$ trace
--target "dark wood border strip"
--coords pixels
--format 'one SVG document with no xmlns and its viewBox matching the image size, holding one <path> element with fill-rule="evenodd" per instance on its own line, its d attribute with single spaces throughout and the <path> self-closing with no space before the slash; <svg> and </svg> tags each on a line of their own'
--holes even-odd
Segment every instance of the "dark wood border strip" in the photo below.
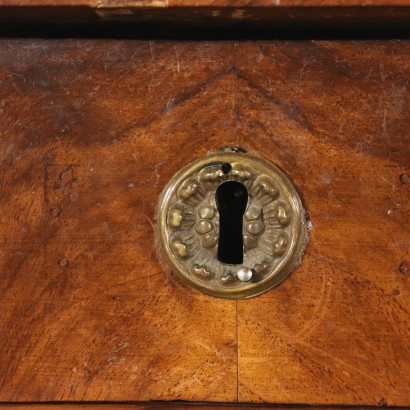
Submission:
<svg viewBox="0 0 410 410">
<path fill-rule="evenodd" d="M 356 406 L 330 405 L 304 405 L 292 404 L 288 405 L 272 404 L 232 403 L 198 403 L 176 402 L 45 402 L 37 403 L 31 402 L 29 403 L 0 403 L 0 410 L 12 409 L 23 410 L 38 410 L 42 409 L 49 410 L 59 409 L 63 408 L 69 410 L 73 409 L 102 410 L 127 409 L 130 410 L 224 410 L 232 408 L 242 408 L 248 410 L 266 410 L 270 409 L 277 410 L 377 410 L 385 406 L 368 406 L 364 405 Z M 408 407 L 388 406 L 389 410 L 399 410 L 408 409 Z"/>
</svg>

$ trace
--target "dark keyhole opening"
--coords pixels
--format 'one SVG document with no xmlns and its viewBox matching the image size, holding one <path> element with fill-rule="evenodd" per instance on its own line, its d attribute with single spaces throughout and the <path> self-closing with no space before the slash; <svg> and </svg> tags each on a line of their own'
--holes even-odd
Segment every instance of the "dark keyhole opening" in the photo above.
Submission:
<svg viewBox="0 0 410 410">
<path fill-rule="evenodd" d="M 243 264 L 243 236 L 242 232 L 243 222 L 243 217 L 246 207 L 248 199 L 248 191 L 244 185 L 235 181 L 229 181 L 220 185 L 216 192 L 216 201 L 220 217 L 220 224 L 218 248 L 218 260 L 223 263 L 230 264 Z"/>
</svg>

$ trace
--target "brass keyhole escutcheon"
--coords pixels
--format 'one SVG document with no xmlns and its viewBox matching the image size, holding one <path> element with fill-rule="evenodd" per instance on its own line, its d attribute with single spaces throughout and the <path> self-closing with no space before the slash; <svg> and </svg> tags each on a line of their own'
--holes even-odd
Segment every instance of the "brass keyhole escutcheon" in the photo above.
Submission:
<svg viewBox="0 0 410 410">
<path fill-rule="evenodd" d="M 221 298 L 240 299 L 259 295 L 283 281 L 300 261 L 307 238 L 305 215 L 300 198 L 292 182 L 278 167 L 267 161 L 247 154 L 229 151 L 209 155 L 190 164 L 176 174 L 162 193 L 158 209 L 157 234 L 161 251 L 170 268 L 182 281 L 207 294 Z"/>
</svg>

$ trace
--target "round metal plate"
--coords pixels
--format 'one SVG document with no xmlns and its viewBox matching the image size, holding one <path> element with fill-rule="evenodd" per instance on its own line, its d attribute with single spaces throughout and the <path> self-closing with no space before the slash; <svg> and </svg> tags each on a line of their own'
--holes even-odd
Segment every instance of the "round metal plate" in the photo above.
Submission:
<svg viewBox="0 0 410 410">
<path fill-rule="evenodd" d="M 217 297 L 231 299 L 242 299 L 258 295 L 281 283 L 299 262 L 307 239 L 305 215 L 300 198 L 294 186 L 289 179 L 279 168 L 268 161 L 239 152 L 222 152 L 204 157 L 188 165 L 174 176 L 163 192 L 159 201 L 157 232 L 160 248 L 165 259 L 171 269 L 182 281 L 207 294 Z M 248 199 L 243 219 L 243 264 L 229 264 L 221 262 L 218 257 L 220 218 L 216 196 L 217 188 L 228 181 L 237 181 L 245 186 L 248 194 Z"/>
</svg>

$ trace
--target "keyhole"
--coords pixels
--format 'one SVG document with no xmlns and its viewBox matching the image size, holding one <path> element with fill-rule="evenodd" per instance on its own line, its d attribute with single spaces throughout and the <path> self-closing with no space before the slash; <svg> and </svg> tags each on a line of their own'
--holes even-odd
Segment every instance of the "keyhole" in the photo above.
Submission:
<svg viewBox="0 0 410 410">
<path fill-rule="evenodd" d="M 216 202 L 220 217 L 220 224 L 218 248 L 218 260 L 223 263 L 230 264 L 243 264 L 243 237 L 242 233 L 243 221 L 243 217 L 246 207 L 248 199 L 248 193 L 246 187 L 241 183 L 233 181 L 229 181 L 220 185 L 216 192 Z"/>
</svg>

